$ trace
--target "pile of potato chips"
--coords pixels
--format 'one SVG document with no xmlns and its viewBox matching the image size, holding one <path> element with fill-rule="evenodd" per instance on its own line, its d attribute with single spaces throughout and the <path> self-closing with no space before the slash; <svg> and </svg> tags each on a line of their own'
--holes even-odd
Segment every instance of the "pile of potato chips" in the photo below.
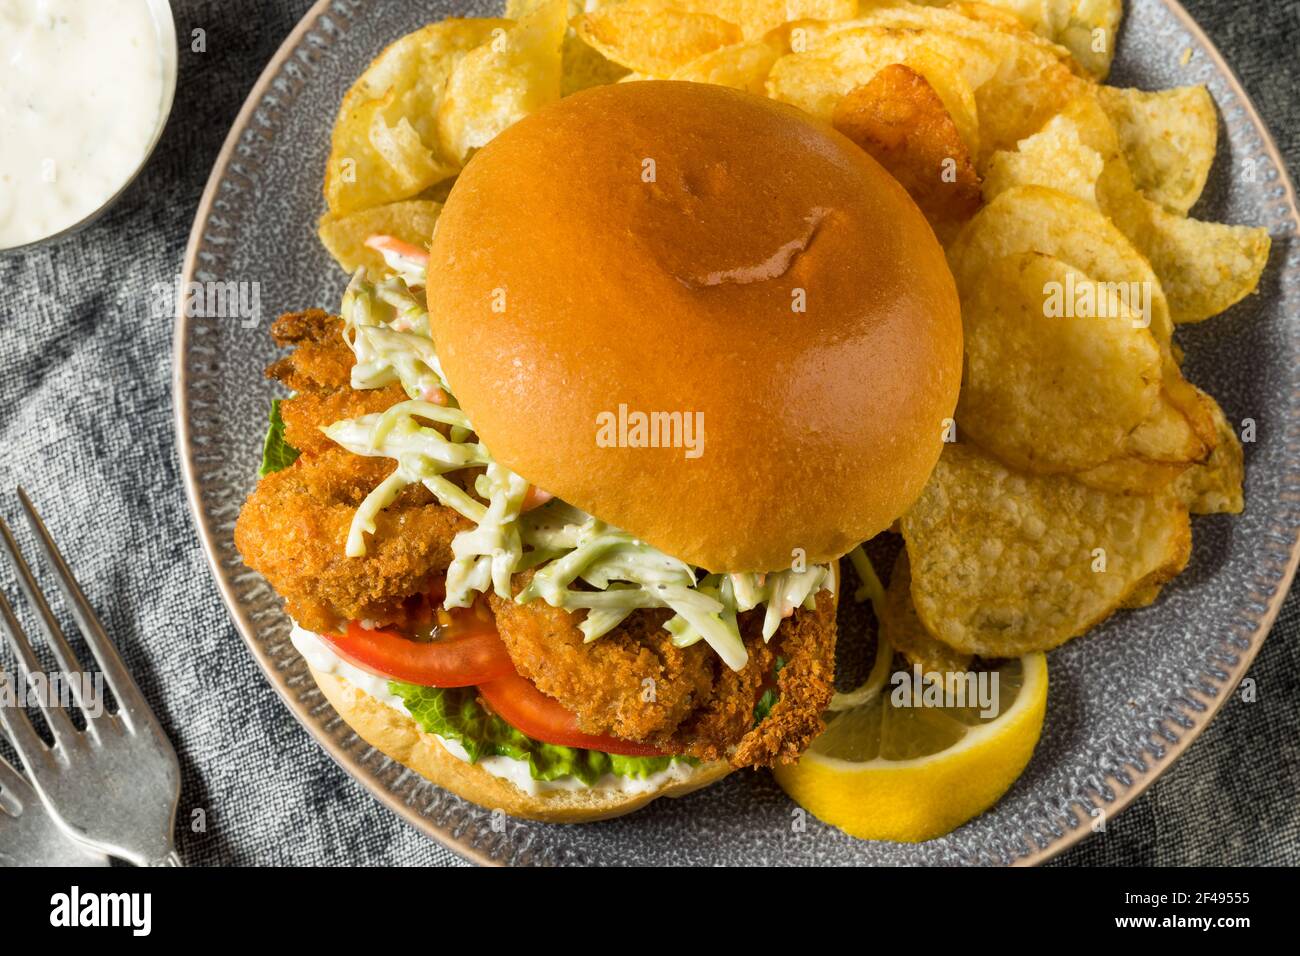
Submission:
<svg viewBox="0 0 1300 956">
<path fill-rule="evenodd" d="M 1256 289 L 1270 249 L 1266 231 L 1190 218 L 1215 156 L 1218 117 L 1203 87 L 1147 92 L 1103 86 L 1121 17 L 1120 0 L 1008 0 L 925 4 L 860 0 L 510 0 L 503 19 L 445 20 L 400 39 L 380 55 L 346 95 L 334 130 L 320 238 L 345 269 L 380 265 L 363 240 L 377 231 L 426 246 L 446 190 L 474 151 L 521 117 L 562 96 L 593 85 L 656 78 L 720 84 L 781 100 L 834 125 L 884 164 L 910 191 L 944 243 L 961 298 L 966 351 L 962 390 L 952 437 L 926 490 L 900 524 L 906 547 L 893 573 L 882 626 L 895 645 L 915 660 L 949 667 L 1055 647 L 1121 608 L 1148 604 L 1189 559 L 1190 515 L 1242 510 L 1243 456 L 1237 434 L 1214 399 L 1184 380 L 1173 328 L 1219 314 Z"/>
</svg>

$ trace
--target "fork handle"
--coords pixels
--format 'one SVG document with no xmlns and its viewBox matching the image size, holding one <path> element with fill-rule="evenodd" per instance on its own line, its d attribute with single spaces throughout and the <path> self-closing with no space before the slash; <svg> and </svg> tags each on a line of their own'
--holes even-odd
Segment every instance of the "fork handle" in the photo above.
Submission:
<svg viewBox="0 0 1300 956">
<path fill-rule="evenodd" d="M 154 867 L 183 867 L 184 865 L 180 859 L 176 851 L 172 850 L 163 857 L 150 863 L 149 866 Z"/>
</svg>

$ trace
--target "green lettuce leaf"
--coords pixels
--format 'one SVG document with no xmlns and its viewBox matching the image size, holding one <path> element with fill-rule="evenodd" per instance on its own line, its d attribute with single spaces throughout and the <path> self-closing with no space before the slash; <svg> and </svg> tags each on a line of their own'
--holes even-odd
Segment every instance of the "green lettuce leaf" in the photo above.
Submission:
<svg viewBox="0 0 1300 956">
<path fill-rule="evenodd" d="M 779 699 L 779 691 L 775 687 L 770 687 L 763 692 L 754 709 L 755 726 L 768 717 L 772 709 Z M 778 656 L 775 662 L 773 673 L 774 680 L 787 663 L 783 657 Z"/>
<path fill-rule="evenodd" d="M 280 412 L 281 399 L 275 398 L 272 402 L 269 417 L 270 424 L 264 440 L 262 461 L 257 474 L 262 477 L 290 466 L 299 456 L 299 451 L 287 443 L 284 438 L 284 424 Z"/>
<path fill-rule="evenodd" d="M 460 743 L 473 763 L 492 755 L 527 761 L 532 779 L 550 781 L 571 776 L 590 786 L 606 773 L 637 779 L 644 779 L 666 768 L 675 759 L 691 762 L 689 758 L 659 757 L 634 757 L 548 744 L 534 740 L 481 706 L 474 688 L 433 688 L 390 680 L 389 691 L 401 699 L 409 712 L 423 730 Z"/>
<path fill-rule="evenodd" d="M 763 692 L 754 709 L 755 725 L 761 722 L 768 717 L 772 709 L 779 699 L 779 694 L 775 689 L 769 688 Z"/>
</svg>

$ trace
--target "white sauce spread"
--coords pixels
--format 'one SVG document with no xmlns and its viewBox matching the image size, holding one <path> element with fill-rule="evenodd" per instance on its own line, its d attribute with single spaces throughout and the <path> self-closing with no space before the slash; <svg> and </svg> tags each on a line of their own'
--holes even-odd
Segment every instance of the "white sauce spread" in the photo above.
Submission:
<svg viewBox="0 0 1300 956">
<path fill-rule="evenodd" d="M 676 762 L 642 780 L 608 773 L 590 787 L 572 777 L 549 781 L 532 779 L 527 762 L 503 756 L 490 756 L 479 760 L 476 765 L 496 777 L 506 780 L 530 795 L 557 790 L 592 790 L 633 794 L 657 790 L 664 786 L 684 781 L 697 769 L 688 763 Z M 294 623 L 290 637 L 294 646 L 314 670 L 342 678 L 389 706 L 409 716 L 401 698 L 389 693 L 387 680 L 363 670 L 342 659 L 314 633 L 304 629 Z M 459 742 L 434 735 L 444 748 L 458 759 L 469 763 L 468 754 Z"/>
<path fill-rule="evenodd" d="M 164 72 L 158 32 L 146 0 L 0 0 L 0 191 L 0 248 L 14 247 L 49 236 L 84 219 L 120 190 L 138 167 L 154 137 L 164 101 Z"/>
</svg>

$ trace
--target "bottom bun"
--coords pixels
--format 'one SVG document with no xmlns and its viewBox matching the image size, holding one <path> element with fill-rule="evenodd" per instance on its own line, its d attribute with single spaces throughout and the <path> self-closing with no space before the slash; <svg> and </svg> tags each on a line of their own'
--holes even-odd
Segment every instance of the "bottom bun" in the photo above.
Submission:
<svg viewBox="0 0 1300 956">
<path fill-rule="evenodd" d="M 610 818 L 629 813 L 662 796 L 681 796 L 725 777 L 733 769 L 725 760 L 700 764 L 687 780 L 667 783 L 657 789 L 632 794 L 591 788 L 572 790 L 550 790 L 532 794 L 474 764 L 461 760 L 449 752 L 435 735 L 423 731 L 414 720 L 343 678 L 308 668 L 320 689 L 337 712 L 365 741 L 440 787 L 487 809 L 501 811 L 512 816 L 552 823 L 586 822 Z"/>
</svg>

